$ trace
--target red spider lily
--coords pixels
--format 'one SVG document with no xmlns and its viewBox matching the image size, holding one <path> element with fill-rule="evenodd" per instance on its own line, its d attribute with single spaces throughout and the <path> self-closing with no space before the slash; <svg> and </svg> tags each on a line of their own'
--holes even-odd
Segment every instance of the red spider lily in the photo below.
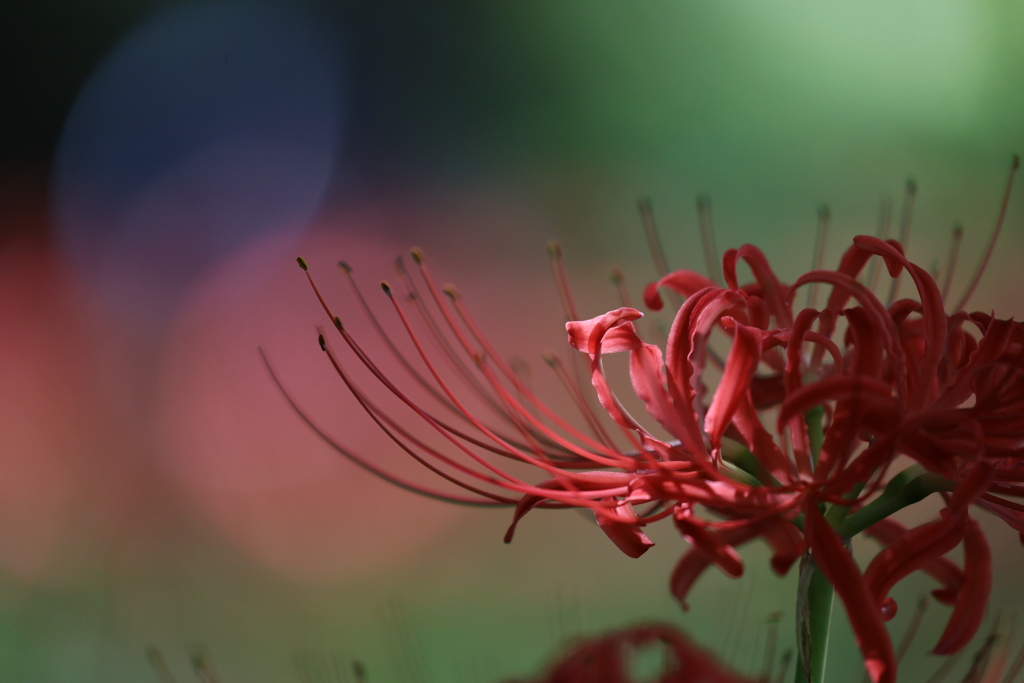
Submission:
<svg viewBox="0 0 1024 683">
<path fill-rule="evenodd" d="M 952 653 L 964 647 L 981 624 L 991 584 L 991 564 L 986 539 L 968 513 L 972 502 L 991 510 L 1024 534 L 1024 505 L 1006 499 L 1024 495 L 1024 326 L 961 310 L 981 274 L 979 269 L 953 315 L 946 315 L 944 297 L 931 275 L 907 259 L 899 242 L 861 235 L 855 239 L 835 270 L 815 269 L 787 286 L 776 276 L 763 253 L 751 244 L 724 253 L 722 285 L 691 271 L 668 272 L 645 290 L 645 304 L 655 312 L 663 307 L 660 288 L 681 299 L 663 350 L 642 340 L 635 324 L 644 314 L 628 305 L 585 321 L 575 315 L 556 253 L 556 277 L 572 319 L 566 325 L 569 345 L 588 356 L 590 380 L 597 397 L 621 437 L 613 438 L 554 355 L 549 360 L 582 412 L 590 431 L 582 431 L 537 399 L 482 334 L 453 287 L 438 288 L 419 250 L 412 251 L 426 290 L 425 297 L 402 268 L 407 298 L 382 284 L 426 371 L 424 375 L 384 337 L 411 377 L 438 400 L 429 410 L 407 396 L 333 313 L 310 277 L 314 291 L 351 354 L 448 446 L 444 450 L 417 436 L 368 397 L 321 334 L 320 343 L 340 377 L 371 417 L 403 451 L 466 493 L 454 494 L 391 477 L 370 462 L 330 441 L 344 456 L 406 488 L 447 501 L 473 505 L 515 505 L 507 542 L 521 518 L 534 507 L 591 508 L 600 528 L 626 555 L 639 558 L 652 544 L 643 526 L 669 516 L 690 546 L 671 577 L 672 592 L 681 603 L 703 570 L 713 564 L 734 578 L 744 571 L 736 546 L 760 537 L 772 545 L 772 569 L 783 574 L 804 554 L 828 578 L 845 605 L 869 673 L 876 683 L 895 680 L 895 655 L 884 622 L 896 612 L 888 590 L 908 574 L 922 569 L 944 582 L 940 597 L 955 607 L 935 652 Z M 499 428 L 477 414 L 443 375 L 410 318 L 409 306 L 425 317 L 427 331 L 473 393 L 494 408 L 503 423 Z M 604 355 L 628 352 L 631 387 L 660 431 L 631 415 L 611 387 L 604 370 Z M 858 277 L 873 256 L 881 257 L 895 285 L 905 270 L 918 296 L 885 304 Z M 897 529 L 883 519 L 910 501 L 942 491 L 948 503 L 940 519 L 910 530 Z M 867 527 L 886 546 L 862 574 L 844 540 Z M 793 307 L 800 288 L 830 285 L 832 291 L 823 309 Z M 533 484 L 494 462 L 495 456 L 536 467 L 546 478 Z M 889 469 L 900 454 L 916 459 L 924 474 L 889 477 Z M 963 543 L 969 552 L 963 571 L 942 559 L 946 552 Z M 709 347 L 716 329 L 732 340 L 724 362 Z M 709 365 L 721 366 L 721 378 L 711 392 L 705 374 Z M 753 273 L 753 281 L 740 285 L 736 267 L 742 259 Z M 355 294 L 380 331 L 346 265 L 342 265 Z M 978 340 L 964 329 L 969 324 L 980 332 Z M 473 362 L 470 367 L 457 359 L 460 351 Z M 1007 205 L 1009 183 L 995 235 Z"/>
<path fill-rule="evenodd" d="M 776 671 L 774 626 L 769 626 L 764 661 L 757 677 L 748 677 L 731 670 L 691 642 L 684 632 L 668 624 L 645 624 L 589 638 L 577 643 L 555 661 L 539 677 L 517 683 L 632 683 L 641 680 L 657 683 L 780 683 L 786 680 L 791 652 L 783 653 Z M 1012 652 L 1007 634 L 1001 633 L 997 619 L 984 642 L 974 653 L 960 683 L 1013 681 L 1024 667 L 1024 645 L 1018 646 L 1016 653 Z M 649 674 L 639 678 L 633 671 L 634 658 L 652 648 L 661 650 L 663 664 L 653 679 Z M 922 601 L 902 638 L 900 657 L 909 649 L 923 619 L 926 603 Z M 946 659 L 928 681 L 944 681 L 959 658 Z"/>
<path fill-rule="evenodd" d="M 753 683 L 753 680 L 730 670 L 720 663 L 709 653 L 694 645 L 684 633 L 667 624 L 647 624 L 609 633 L 579 643 L 533 683 L 634 683 L 637 679 L 631 670 L 633 657 L 648 649 L 658 649 L 662 652 L 663 664 L 655 679 L 647 675 L 642 679 L 654 683 Z"/>
</svg>

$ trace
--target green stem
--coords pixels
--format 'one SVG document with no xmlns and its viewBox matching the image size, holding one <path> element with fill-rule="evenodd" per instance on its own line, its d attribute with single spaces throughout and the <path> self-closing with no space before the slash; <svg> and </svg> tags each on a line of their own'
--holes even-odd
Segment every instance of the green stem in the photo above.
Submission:
<svg viewBox="0 0 1024 683">
<path fill-rule="evenodd" d="M 825 413 L 824 407 L 820 406 L 816 406 L 805 413 L 805 422 L 808 428 L 809 443 L 814 464 L 816 467 L 824 439 L 824 433 L 823 420 Z"/>
<path fill-rule="evenodd" d="M 800 653 L 797 662 L 795 683 L 824 683 L 830 634 L 830 628 L 834 599 L 834 590 L 830 582 L 818 568 L 812 556 L 807 554 L 801 567 L 798 601 L 798 642 Z"/>
<path fill-rule="evenodd" d="M 933 493 L 953 490 L 953 482 L 933 473 L 921 473 L 920 466 L 914 466 L 895 476 L 889 483 L 883 493 L 869 504 L 849 516 L 837 526 L 840 534 L 846 538 L 852 537 L 879 521 L 888 517 L 898 510 L 920 501 Z"/>
<path fill-rule="evenodd" d="M 832 613 L 834 602 L 834 590 L 830 582 L 818 568 L 813 556 L 807 552 L 801 565 L 797 603 L 798 651 L 795 683 L 824 683 Z M 824 407 L 818 406 L 808 411 L 805 416 L 813 465 L 817 466 L 824 440 Z M 835 504 L 825 513 L 826 519 L 835 529 L 845 520 L 848 510 L 847 506 Z M 855 498 L 861 487 L 857 488 L 848 498 Z"/>
</svg>

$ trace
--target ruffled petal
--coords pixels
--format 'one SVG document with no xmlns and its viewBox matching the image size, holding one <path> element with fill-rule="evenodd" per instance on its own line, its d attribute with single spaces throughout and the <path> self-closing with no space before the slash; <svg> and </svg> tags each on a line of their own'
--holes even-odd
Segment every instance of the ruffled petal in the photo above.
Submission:
<svg viewBox="0 0 1024 683">
<path fill-rule="evenodd" d="M 574 349 L 592 355 L 596 349 L 591 346 L 592 338 L 596 344 L 600 340 L 602 353 L 612 353 L 638 348 L 641 343 L 632 325 L 627 323 L 641 318 L 643 314 L 635 309 L 623 307 L 588 320 L 566 322 L 569 343 Z"/>
</svg>

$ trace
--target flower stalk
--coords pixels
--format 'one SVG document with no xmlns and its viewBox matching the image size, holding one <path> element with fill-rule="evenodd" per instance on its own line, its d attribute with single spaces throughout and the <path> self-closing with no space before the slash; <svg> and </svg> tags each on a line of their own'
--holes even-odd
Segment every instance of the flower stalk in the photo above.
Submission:
<svg viewBox="0 0 1024 683">
<path fill-rule="evenodd" d="M 812 554 L 807 553 L 801 564 L 797 596 L 798 650 L 799 654 L 794 683 L 824 683 L 830 636 L 830 630 L 835 594 L 834 588 L 826 576 L 819 570 Z"/>
</svg>

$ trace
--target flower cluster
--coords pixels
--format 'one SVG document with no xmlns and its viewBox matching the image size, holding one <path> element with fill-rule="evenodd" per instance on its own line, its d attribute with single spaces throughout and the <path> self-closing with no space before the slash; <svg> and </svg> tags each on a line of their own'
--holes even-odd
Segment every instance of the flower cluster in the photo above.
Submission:
<svg viewBox="0 0 1024 683">
<path fill-rule="evenodd" d="M 954 609 L 934 652 L 947 654 L 963 649 L 981 625 L 992 581 L 990 552 L 985 536 L 971 514 L 972 504 L 993 512 L 1024 535 L 1024 506 L 1010 499 L 1024 497 L 1024 324 L 961 310 L 977 279 L 951 314 L 932 275 L 907 258 L 899 241 L 857 236 L 834 270 L 816 269 L 785 285 L 760 250 L 750 244 L 724 253 L 720 283 L 692 271 L 669 272 L 645 289 L 645 305 L 654 312 L 663 308 L 662 290 L 680 302 L 663 347 L 643 341 L 637 328 L 642 312 L 627 305 L 588 320 L 571 320 L 566 325 L 570 347 L 585 355 L 591 385 L 612 424 L 599 420 L 557 356 L 548 356 L 589 427 L 580 430 L 537 398 L 481 332 L 454 288 L 437 286 L 419 250 L 412 250 L 426 294 L 401 270 L 408 297 L 382 284 L 421 361 L 414 364 L 389 343 L 411 377 L 437 397 L 437 407 L 422 406 L 407 396 L 313 289 L 351 354 L 449 446 L 440 450 L 371 401 L 321 334 L 320 343 L 339 375 L 376 423 L 408 454 L 465 492 L 459 495 L 396 479 L 335 442 L 337 450 L 400 485 L 454 503 L 515 506 L 508 542 L 519 520 L 533 508 L 587 507 L 611 542 L 632 558 L 653 546 L 643 527 L 668 517 L 690 546 L 671 576 L 671 592 L 683 604 L 696 579 L 711 565 L 736 578 L 744 569 L 737 547 L 760 538 L 773 548 L 772 569 L 783 574 L 802 556 L 828 579 L 845 606 L 869 674 L 876 683 L 895 680 L 895 655 L 884 621 L 896 614 L 891 587 L 914 571 L 925 571 L 941 583 L 934 596 Z M 469 386 L 494 407 L 504 423 L 495 427 L 470 408 L 436 366 L 410 319 L 407 306 L 417 307 L 449 357 L 464 353 L 473 365 L 456 364 Z M 604 357 L 626 352 L 632 388 L 651 420 L 630 415 L 605 375 Z M 861 273 L 874 256 L 881 260 L 894 282 L 908 276 L 917 296 L 882 303 Z M 940 494 L 945 505 L 938 519 L 908 530 L 888 515 L 930 494 Z M 848 539 L 863 530 L 884 546 L 862 573 L 848 550 Z M 494 456 L 532 465 L 544 478 L 535 484 L 494 463 Z M 831 292 L 823 308 L 795 306 L 800 291 L 830 285 Z M 943 556 L 961 543 L 966 551 L 962 568 Z M 724 359 L 714 351 L 713 332 L 730 339 Z M 754 277 L 741 285 L 736 268 L 742 260 Z M 341 266 L 376 325 L 345 263 Z"/>
</svg>

